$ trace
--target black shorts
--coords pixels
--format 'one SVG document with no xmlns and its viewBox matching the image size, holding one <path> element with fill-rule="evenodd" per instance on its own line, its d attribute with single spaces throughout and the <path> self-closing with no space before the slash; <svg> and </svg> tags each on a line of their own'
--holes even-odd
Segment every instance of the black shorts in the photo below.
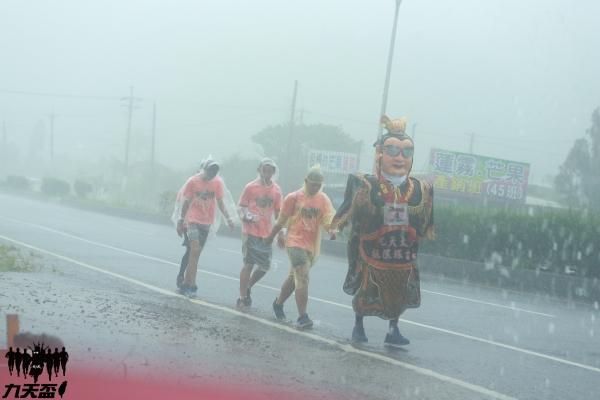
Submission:
<svg viewBox="0 0 600 400">
<path fill-rule="evenodd" d="M 251 235 L 243 235 L 242 240 L 243 244 L 242 248 L 243 252 L 243 260 L 245 264 L 253 265 L 256 264 L 260 270 L 265 272 L 269 270 L 271 265 L 272 250 L 272 246 L 265 244 L 263 238 Z"/>
<path fill-rule="evenodd" d="M 210 225 L 207 225 L 191 223 L 188 227 L 186 237 L 188 243 L 193 240 L 197 240 L 202 248 L 205 244 L 210 230 Z"/>
</svg>

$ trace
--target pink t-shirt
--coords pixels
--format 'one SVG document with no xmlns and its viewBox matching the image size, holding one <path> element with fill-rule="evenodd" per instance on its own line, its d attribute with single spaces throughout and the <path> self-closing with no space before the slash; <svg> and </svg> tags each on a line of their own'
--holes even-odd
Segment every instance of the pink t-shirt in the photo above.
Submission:
<svg viewBox="0 0 600 400">
<path fill-rule="evenodd" d="M 281 207 L 282 197 L 280 187 L 275 183 L 269 186 L 263 185 L 260 179 L 256 179 L 245 186 L 239 201 L 239 206 L 248 208 L 249 213 L 254 217 L 254 222 L 243 222 L 243 233 L 249 235 L 265 238 L 269 235 L 272 228 L 273 214 L 280 211 Z"/>
<path fill-rule="evenodd" d="M 192 223 L 210 225 L 214 223 L 216 206 L 217 200 L 223 199 L 224 185 L 222 179 L 218 176 L 209 181 L 205 181 L 200 174 L 191 177 L 187 182 L 183 190 L 183 198 L 192 200 L 185 217 L 185 223 Z"/>
<path fill-rule="evenodd" d="M 286 239 L 286 247 L 298 247 L 309 251 L 314 254 L 318 247 L 320 239 L 320 227 L 329 228 L 334 214 L 334 209 L 330 200 L 325 193 L 319 192 L 313 196 L 309 196 L 304 192 L 304 188 L 287 195 L 284 199 L 281 214 L 285 217 L 289 217 L 289 224 Z"/>
</svg>

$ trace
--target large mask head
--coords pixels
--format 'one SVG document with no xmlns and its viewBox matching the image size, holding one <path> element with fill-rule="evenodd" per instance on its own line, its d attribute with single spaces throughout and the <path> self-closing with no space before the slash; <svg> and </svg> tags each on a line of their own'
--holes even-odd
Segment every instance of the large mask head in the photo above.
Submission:
<svg viewBox="0 0 600 400">
<path fill-rule="evenodd" d="M 379 172 L 391 176 L 408 176 L 412 168 L 413 163 L 414 143 L 412 139 L 405 133 L 406 123 L 406 118 L 391 120 L 386 116 L 383 116 L 381 121 L 387 131 L 385 134 L 380 137 L 374 145 L 376 149 L 376 165 Z"/>
</svg>

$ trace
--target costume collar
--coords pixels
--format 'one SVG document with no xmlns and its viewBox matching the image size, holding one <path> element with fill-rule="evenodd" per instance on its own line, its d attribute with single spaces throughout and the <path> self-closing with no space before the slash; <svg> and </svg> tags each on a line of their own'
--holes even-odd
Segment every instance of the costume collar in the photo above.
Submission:
<svg viewBox="0 0 600 400">
<path fill-rule="evenodd" d="M 381 176 L 387 181 L 395 187 L 399 187 L 405 183 L 407 179 L 407 175 L 401 176 L 396 176 L 388 174 L 383 171 L 381 171 Z"/>
</svg>

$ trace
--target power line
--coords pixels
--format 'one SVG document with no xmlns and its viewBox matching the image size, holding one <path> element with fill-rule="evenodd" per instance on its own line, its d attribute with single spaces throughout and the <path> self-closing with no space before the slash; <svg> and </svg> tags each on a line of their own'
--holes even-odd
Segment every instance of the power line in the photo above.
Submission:
<svg viewBox="0 0 600 400">
<path fill-rule="evenodd" d="M 0 93 L 4 93 L 21 95 L 34 96 L 50 97 L 63 98 L 80 99 L 99 100 L 119 100 L 121 97 L 113 96 L 84 95 L 79 95 L 59 93 L 42 92 L 26 91 L 18 90 L 0 89 Z"/>
<path fill-rule="evenodd" d="M 154 102 L 153 105 L 152 132 L 151 149 L 151 167 L 154 168 L 155 160 L 155 156 L 156 134 L 156 102 Z"/>
<path fill-rule="evenodd" d="M 539 147 L 534 144 L 529 145 L 528 143 L 524 143 L 527 147 L 516 146 L 506 142 L 508 140 L 497 139 L 493 139 L 487 136 L 481 136 L 478 134 L 475 135 L 476 139 L 487 144 L 501 145 L 501 147 L 510 149 L 523 151 L 530 152 L 533 150 L 537 150 Z M 431 133 L 427 133 L 426 136 L 441 137 L 450 139 L 454 140 L 456 136 L 449 134 Z M 546 154 L 557 156 L 564 156 L 564 154 L 559 154 L 559 152 L 547 152 L 546 150 Z M 575 142 L 572 140 L 562 140 L 558 141 L 554 140 L 552 141 L 556 143 L 571 142 Z M 464 134 L 468 136 L 471 136 L 471 134 Z M 545 140 L 546 144 L 549 140 Z"/>
<path fill-rule="evenodd" d="M 48 116 L 50 120 L 50 159 L 53 160 L 54 158 L 54 122 L 57 115 L 56 115 L 52 109 L 52 113 Z"/>
<path fill-rule="evenodd" d="M 368 122 L 345 117 L 338 116 L 324 113 L 316 112 L 305 109 L 304 108 L 304 112 L 308 114 L 312 114 L 318 116 L 329 118 L 342 121 L 346 121 L 361 124 L 373 126 L 373 122 Z"/>
<path fill-rule="evenodd" d="M 7 161 L 6 159 L 8 156 L 8 141 L 7 136 L 6 121 L 3 120 L 2 127 L 2 146 L 0 149 L 0 163 L 3 164 Z"/>
<path fill-rule="evenodd" d="M 125 149 L 124 166 L 124 173 L 125 177 L 127 177 L 129 162 L 129 153 L 131 132 L 133 111 L 138 108 L 137 103 L 142 99 L 133 96 L 133 87 L 130 87 L 130 95 L 122 98 L 119 100 L 126 102 L 123 106 L 127 107 L 128 111 L 128 123 L 127 128 Z"/>
<path fill-rule="evenodd" d="M 199 122 L 180 123 L 174 126 L 183 127 L 200 127 L 231 122 L 231 116 L 228 117 L 214 120 L 201 121 Z M 238 115 L 236 117 L 242 120 L 244 119 L 256 117 L 265 115 L 265 112 L 252 112 L 254 113 Z"/>
<path fill-rule="evenodd" d="M 550 138 L 538 139 L 540 138 L 517 137 L 511 137 L 507 136 L 497 137 L 483 135 L 477 134 L 477 138 L 481 138 L 490 141 L 503 141 L 501 142 L 510 141 L 516 141 L 523 142 L 523 141 L 539 143 L 548 143 L 549 140 L 560 143 L 567 142 L 572 142 L 574 139 L 565 139 L 557 140 Z"/>
</svg>

